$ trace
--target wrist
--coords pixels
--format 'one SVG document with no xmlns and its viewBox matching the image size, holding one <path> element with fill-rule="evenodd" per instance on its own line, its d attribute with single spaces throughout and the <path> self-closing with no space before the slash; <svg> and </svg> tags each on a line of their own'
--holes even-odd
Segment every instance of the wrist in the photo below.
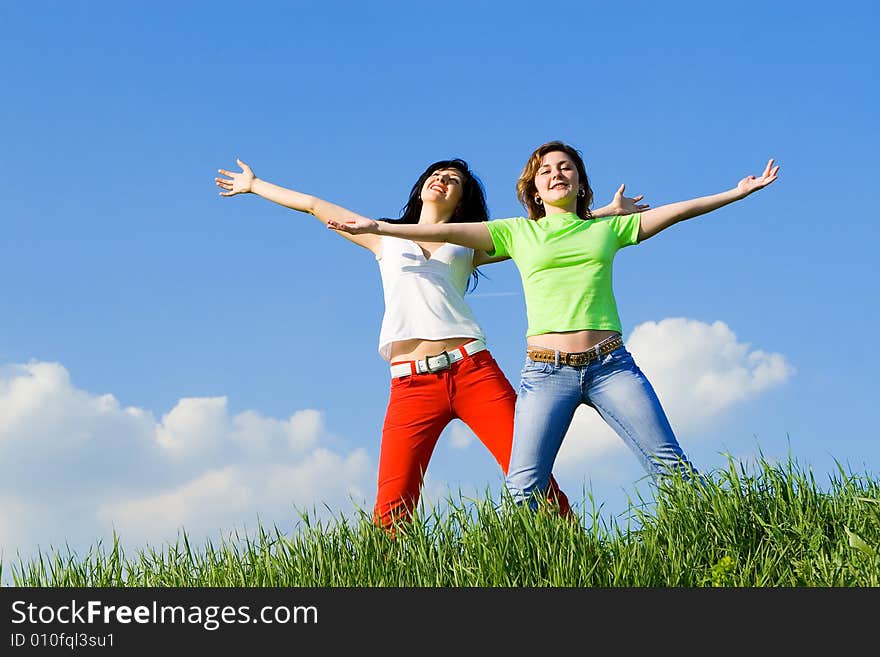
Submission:
<svg viewBox="0 0 880 657">
<path fill-rule="evenodd" d="M 612 213 L 610 204 L 605 206 L 602 206 L 591 211 L 591 215 L 595 217 L 603 217 Z"/>
<path fill-rule="evenodd" d="M 753 190 L 742 190 L 738 188 L 734 188 L 731 192 L 734 201 L 738 201 L 743 199 L 752 193 Z"/>
</svg>

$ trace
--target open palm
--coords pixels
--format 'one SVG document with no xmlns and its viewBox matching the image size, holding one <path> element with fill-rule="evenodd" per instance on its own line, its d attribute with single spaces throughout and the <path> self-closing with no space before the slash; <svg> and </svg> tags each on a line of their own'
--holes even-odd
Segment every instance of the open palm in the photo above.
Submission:
<svg viewBox="0 0 880 657">
<path fill-rule="evenodd" d="M 747 195 L 752 193 L 767 186 L 776 180 L 779 169 L 778 165 L 774 166 L 774 159 L 771 158 L 768 162 L 763 173 L 760 177 L 755 177 L 754 175 L 750 175 L 742 179 L 737 185 L 737 189 Z"/>
<path fill-rule="evenodd" d="M 378 233 L 378 222 L 374 220 L 362 217 L 354 217 L 341 221 L 330 219 L 327 222 L 327 228 L 329 229 L 356 235 L 361 234 L 374 234 Z"/>
<path fill-rule="evenodd" d="M 238 165 L 242 168 L 242 172 L 233 172 L 223 169 L 217 171 L 229 178 L 225 178 L 215 177 L 215 181 L 218 187 L 225 191 L 220 192 L 220 196 L 231 196 L 243 193 L 247 193 L 251 191 L 255 176 L 251 168 L 239 159 L 236 159 Z"/>
<path fill-rule="evenodd" d="M 625 189 L 625 184 L 621 184 L 614 196 L 611 203 L 613 213 L 617 215 L 628 215 L 644 211 L 650 208 L 650 205 L 646 203 L 640 203 L 644 197 L 642 194 L 635 197 L 627 197 L 624 195 Z"/>
</svg>

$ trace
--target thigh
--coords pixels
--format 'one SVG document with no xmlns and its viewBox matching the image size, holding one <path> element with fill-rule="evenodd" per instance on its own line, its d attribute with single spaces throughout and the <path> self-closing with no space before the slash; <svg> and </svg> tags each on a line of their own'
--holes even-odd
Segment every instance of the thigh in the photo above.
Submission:
<svg viewBox="0 0 880 657">
<path fill-rule="evenodd" d="M 444 387 L 436 376 L 416 376 L 392 379 L 391 393 L 383 427 L 380 451 L 378 480 L 380 490 L 387 487 L 394 488 L 387 494 L 393 496 L 399 491 L 411 494 L 414 487 L 418 488 L 441 432 L 452 418 Z"/>
<path fill-rule="evenodd" d="M 574 413 L 581 401 L 578 371 L 574 369 L 527 360 L 521 374 L 521 380 L 515 409 L 514 430 L 508 479 L 512 486 L 524 489 L 544 488 L 548 485 L 550 472 L 564 437 L 571 423 Z"/>
<path fill-rule="evenodd" d="M 469 426 L 480 441 L 486 446 L 506 474 L 508 468 L 513 434 L 514 413 L 516 401 L 516 393 L 509 381 L 495 360 L 488 351 L 483 351 L 461 363 L 462 367 L 458 368 L 453 375 L 453 410 L 462 421 Z"/>
</svg>

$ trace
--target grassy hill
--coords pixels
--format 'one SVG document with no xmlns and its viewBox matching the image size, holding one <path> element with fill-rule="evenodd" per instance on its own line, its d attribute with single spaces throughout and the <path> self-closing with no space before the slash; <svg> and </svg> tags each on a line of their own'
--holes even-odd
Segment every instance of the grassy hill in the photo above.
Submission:
<svg viewBox="0 0 880 657">
<path fill-rule="evenodd" d="M 626 514 L 610 524 L 599 520 L 599 512 L 583 515 L 577 523 L 558 517 L 551 509 L 535 512 L 490 500 L 451 500 L 443 512 L 423 514 L 398 532 L 394 539 L 372 525 L 367 516 L 318 522 L 305 513 L 293 534 L 262 528 L 254 535 L 194 547 L 184 533 L 175 544 L 125 555 L 119 544 L 94 546 L 85 556 L 59 552 L 41 553 L 33 561 L 0 565 L 0 575 L 11 579 L 14 586 L 35 587 L 228 587 L 875 587 L 880 586 L 880 481 L 840 470 L 823 490 L 810 472 L 791 462 L 780 464 L 759 463 L 753 472 L 730 462 L 727 468 L 707 474 L 708 482 L 703 489 L 676 478 L 663 485 L 649 504 L 635 499 Z M 596 510 L 595 499 L 582 506 Z"/>
</svg>

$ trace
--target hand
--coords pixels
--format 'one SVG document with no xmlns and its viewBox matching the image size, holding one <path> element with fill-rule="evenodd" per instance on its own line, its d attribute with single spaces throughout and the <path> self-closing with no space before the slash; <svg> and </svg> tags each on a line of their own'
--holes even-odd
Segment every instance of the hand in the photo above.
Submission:
<svg viewBox="0 0 880 657">
<path fill-rule="evenodd" d="M 231 172 L 224 169 L 219 169 L 218 172 L 230 178 L 225 178 L 215 177 L 215 181 L 218 187 L 226 191 L 219 192 L 221 196 L 231 196 L 243 193 L 247 193 L 251 192 L 253 183 L 255 176 L 251 168 L 239 159 L 235 159 L 242 169 L 241 173 Z"/>
<path fill-rule="evenodd" d="M 378 222 L 374 220 L 361 217 L 358 217 L 340 221 L 328 219 L 326 223 L 328 229 L 329 229 L 356 235 L 361 234 L 378 234 L 379 230 Z"/>
<path fill-rule="evenodd" d="M 754 175 L 750 175 L 742 179 L 737 185 L 737 189 L 744 197 L 767 186 L 776 180 L 779 169 L 779 165 L 773 166 L 775 160 L 771 158 L 768 162 L 763 173 L 760 177 L 755 177 Z"/>
<path fill-rule="evenodd" d="M 650 204 L 640 204 L 639 201 L 643 200 L 643 195 L 639 195 L 633 198 L 624 196 L 625 184 L 621 184 L 614 196 L 610 205 L 614 215 L 628 215 L 643 211 L 650 208 Z"/>
</svg>

